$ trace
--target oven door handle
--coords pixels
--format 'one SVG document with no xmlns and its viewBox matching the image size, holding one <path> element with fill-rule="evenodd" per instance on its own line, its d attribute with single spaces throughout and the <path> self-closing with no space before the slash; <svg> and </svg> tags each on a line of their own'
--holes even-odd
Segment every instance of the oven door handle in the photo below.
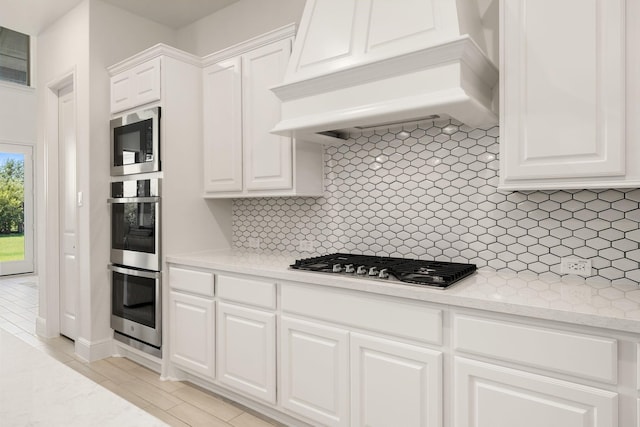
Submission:
<svg viewBox="0 0 640 427">
<path fill-rule="evenodd" d="M 144 271 L 127 268 L 118 266 L 112 264 L 108 264 L 108 269 L 118 273 L 125 274 L 133 276 L 153 279 L 157 279 L 161 278 L 161 273 L 159 272 Z"/>
<path fill-rule="evenodd" d="M 127 197 L 125 198 L 111 198 L 107 199 L 107 203 L 113 204 L 136 203 L 156 203 L 160 201 L 160 197 Z"/>
</svg>

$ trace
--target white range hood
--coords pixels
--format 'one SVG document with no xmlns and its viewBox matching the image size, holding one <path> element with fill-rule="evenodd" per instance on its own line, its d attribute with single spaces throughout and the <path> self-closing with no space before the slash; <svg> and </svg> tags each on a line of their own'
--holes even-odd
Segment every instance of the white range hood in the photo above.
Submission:
<svg viewBox="0 0 640 427">
<path fill-rule="evenodd" d="M 282 120 L 272 129 L 275 133 L 327 144 L 342 143 L 338 138 L 350 131 L 409 122 L 452 117 L 474 128 L 498 124 L 497 86 L 498 70 L 485 54 L 485 44 L 477 0 L 307 0 L 283 84 L 271 89 L 282 100 Z"/>
</svg>

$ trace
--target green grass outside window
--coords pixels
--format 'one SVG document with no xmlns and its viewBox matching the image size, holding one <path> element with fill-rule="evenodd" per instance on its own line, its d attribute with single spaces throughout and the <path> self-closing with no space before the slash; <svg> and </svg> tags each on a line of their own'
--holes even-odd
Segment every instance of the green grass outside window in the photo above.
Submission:
<svg viewBox="0 0 640 427">
<path fill-rule="evenodd" d="M 0 262 L 9 261 L 24 260 L 24 234 L 14 234 L 4 235 L 0 234 Z"/>
</svg>

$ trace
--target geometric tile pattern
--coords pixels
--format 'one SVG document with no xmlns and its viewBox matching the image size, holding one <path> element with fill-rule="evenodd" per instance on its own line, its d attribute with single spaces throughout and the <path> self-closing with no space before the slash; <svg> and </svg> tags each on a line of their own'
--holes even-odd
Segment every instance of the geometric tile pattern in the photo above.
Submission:
<svg viewBox="0 0 640 427">
<path fill-rule="evenodd" d="M 640 284 L 640 189 L 577 190 L 571 191 L 498 192 L 499 128 L 473 129 L 454 120 L 446 120 L 353 134 L 343 145 L 325 148 L 325 196 L 320 198 L 273 198 L 237 199 L 233 201 L 233 246 L 239 248 L 249 248 L 249 238 L 259 238 L 261 248 L 267 251 L 297 251 L 301 240 L 312 241 L 315 255 L 340 251 L 387 256 L 401 256 L 472 263 L 498 271 L 528 272 L 551 277 L 559 277 L 561 258 L 573 256 L 592 260 L 593 278 L 621 284 Z"/>
</svg>

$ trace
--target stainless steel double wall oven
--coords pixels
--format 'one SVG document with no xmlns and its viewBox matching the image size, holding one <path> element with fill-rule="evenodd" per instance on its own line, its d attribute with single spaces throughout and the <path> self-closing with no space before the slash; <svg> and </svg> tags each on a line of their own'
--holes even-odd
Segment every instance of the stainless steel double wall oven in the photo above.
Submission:
<svg viewBox="0 0 640 427">
<path fill-rule="evenodd" d="M 161 265 L 161 180 L 158 173 L 161 169 L 160 156 L 160 106 L 131 113 L 111 120 L 111 196 L 108 200 L 111 214 L 111 322 L 115 339 L 160 357 L 161 339 Z"/>
</svg>

